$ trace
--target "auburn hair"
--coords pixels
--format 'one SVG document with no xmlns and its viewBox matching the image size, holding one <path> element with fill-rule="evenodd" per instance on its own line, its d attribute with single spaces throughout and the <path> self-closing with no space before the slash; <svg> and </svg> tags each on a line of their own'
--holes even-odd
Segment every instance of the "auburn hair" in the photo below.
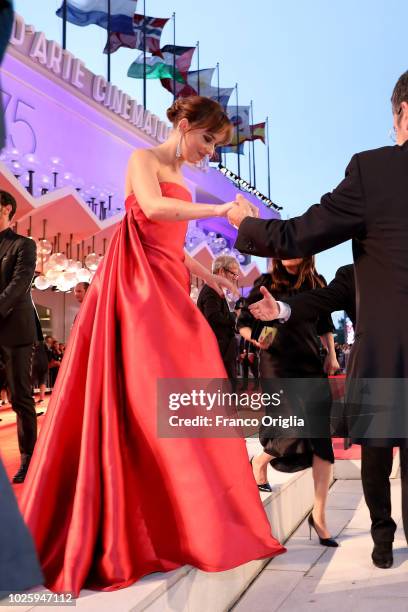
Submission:
<svg viewBox="0 0 408 612">
<path fill-rule="evenodd" d="M 222 140 L 219 145 L 225 145 L 229 143 L 232 137 L 233 131 L 233 126 L 228 116 L 221 105 L 216 101 L 204 96 L 190 96 L 177 98 L 169 109 L 167 109 L 167 117 L 174 127 L 183 119 L 186 118 L 190 124 L 190 129 L 203 129 L 212 134 L 224 133 Z"/>
<path fill-rule="evenodd" d="M 303 284 L 307 285 L 309 289 L 313 289 L 317 287 L 324 287 L 325 285 L 323 278 L 318 273 L 315 266 L 315 256 L 308 256 L 304 258 L 300 264 L 295 284 L 293 286 L 294 275 L 288 273 L 288 272 L 280 259 L 272 259 L 269 268 L 269 272 L 272 278 L 272 290 L 276 290 L 278 292 L 283 292 L 288 289 L 299 289 Z"/>
</svg>

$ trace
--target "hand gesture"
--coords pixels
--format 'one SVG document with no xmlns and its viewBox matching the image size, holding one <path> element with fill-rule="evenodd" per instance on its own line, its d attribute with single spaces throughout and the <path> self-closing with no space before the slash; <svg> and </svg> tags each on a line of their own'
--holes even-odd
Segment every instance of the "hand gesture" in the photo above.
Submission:
<svg viewBox="0 0 408 612">
<path fill-rule="evenodd" d="M 215 216 L 222 217 L 227 217 L 228 213 L 233 209 L 236 208 L 237 204 L 236 201 L 232 201 L 227 203 L 218 205 L 215 208 L 215 212 L 216 210 Z"/>
<path fill-rule="evenodd" d="M 264 296 L 261 300 L 250 305 L 249 309 L 252 315 L 257 319 L 266 321 L 270 321 L 279 318 L 280 312 L 279 306 L 277 302 L 274 298 L 264 286 L 260 286 L 260 293 Z"/>
<path fill-rule="evenodd" d="M 230 224 L 238 229 L 243 219 L 247 217 L 259 217 L 259 209 L 241 194 L 237 194 L 235 204 L 235 206 L 230 209 L 227 214 L 227 217 Z"/>
<path fill-rule="evenodd" d="M 231 293 L 237 297 L 241 297 L 237 286 L 228 279 L 219 275 L 210 274 L 206 281 L 207 285 L 214 289 L 220 297 L 224 297 L 224 293 L 223 288 L 228 289 Z"/>
</svg>

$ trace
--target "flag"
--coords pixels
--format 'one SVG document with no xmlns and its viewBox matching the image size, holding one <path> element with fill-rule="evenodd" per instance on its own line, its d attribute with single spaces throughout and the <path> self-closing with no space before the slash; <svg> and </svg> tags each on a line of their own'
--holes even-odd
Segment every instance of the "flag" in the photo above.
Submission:
<svg viewBox="0 0 408 612">
<path fill-rule="evenodd" d="M 194 53 L 196 48 L 195 47 L 179 46 L 178 45 L 174 46 L 169 44 L 160 49 L 155 55 L 163 57 L 171 58 L 171 62 L 173 63 L 173 57 L 175 54 L 175 63 L 176 67 L 183 76 L 185 81 L 188 70 L 189 71 Z"/>
<path fill-rule="evenodd" d="M 229 100 L 231 95 L 235 88 L 224 88 L 220 87 L 218 91 L 218 87 L 210 87 L 205 95 L 213 100 L 218 101 L 221 106 L 226 110 Z"/>
<path fill-rule="evenodd" d="M 191 87 L 195 89 L 198 94 L 198 89 L 200 89 L 200 95 L 207 96 L 211 88 L 211 82 L 215 69 L 214 67 L 209 69 L 205 69 L 190 71 L 187 74 L 186 82 Z"/>
<path fill-rule="evenodd" d="M 229 144 L 230 145 L 220 146 L 216 147 L 215 152 L 213 156 L 210 161 L 213 162 L 217 162 L 221 161 L 221 157 L 220 157 L 222 153 L 233 153 L 235 154 L 244 155 L 244 144 L 242 143 L 241 142 L 238 146 Z"/>
<path fill-rule="evenodd" d="M 249 116 L 249 106 L 237 106 L 232 105 L 227 107 L 226 111 L 234 127 L 233 135 L 232 136 L 231 145 L 236 145 L 245 141 L 249 139 L 251 135 L 250 131 Z M 237 132 L 237 125 L 238 127 L 238 135 Z"/>
<path fill-rule="evenodd" d="M 174 68 L 173 59 L 174 55 L 170 54 L 164 53 L 162 57 L 156 55 L 148 57 L 146 57 L 146 78 L 151 79 L 167 78 L 171 79 L 175 78 L 179 83 L 184 83 L 184 78 L 176 64 L 175 71 Z M 144 54 L 142 53 L 131 65 L 128 70 L 127 77 L 144 79 Z"/>
<path fill-rule="evenodd" d="M 253 140 L 260 139 L 265 145 L 265 122 L 257 124 L 253 124 L 250 128 L 250 135 L 248 139 L 246 140 Z"/>
<path fill-rule="evenodd" d="M 159 18 L 151 17 L 135 14 L 133 17 L 133 34 L 124 34 L 120 32 L 111 32 L 109 39 L 104 49 L 104 53 L 113 53 L 121 47 L 143 50 L 143 45 L 144 27 L 146 35 L 146 51 L 153 53 L 157 53 L 160 49 L 160 40 L 163 29 L 169 18 Z"/>
<path fill-rule="evenodd" d="M 214 89 L 210 84 L 212 79 L 215 68 L 208 69 L 203 69 L 199 71 L 189 71 L 185 76 L 185 83 L 183 84 L 176 83 L 176 97 L 186 97 L 192 95 L 198 95 L 198 79 L 200 84 L 200 95 L 210 97 L 208 94 Z M 165 78 L 162 82 L 162 84 L 166 89 L 172 93 L 174 93 L 174 88 L 173 81 L 169 81 Z"/>
<path fill-rule="evenodd" d="M 106 0 L 67 0 L 67 19 L 69 22 L 79 26 L 87 26 L 93 24 L 97 25 L 108 30 L 108 13 Z M 129 34 L 133 34 L 133 18 L 136 8 L 137 0 L 111 0 L 111 8 L 110 27 L 111 31 Z M 57 16 L 63 18 L 64 9 L 63 4 L 56 12 Z"/>
<path fill-rule="evenodd" d="M 231 145 L 231 144 L 219 147 L 217 147 L 217 150 L 221 153 L 235 153 L 236 155 L 237 151 L 239 155 L 244 155 L 244 143 L 239 143 L 238 147 L 235 145 Z"/>
</svg>

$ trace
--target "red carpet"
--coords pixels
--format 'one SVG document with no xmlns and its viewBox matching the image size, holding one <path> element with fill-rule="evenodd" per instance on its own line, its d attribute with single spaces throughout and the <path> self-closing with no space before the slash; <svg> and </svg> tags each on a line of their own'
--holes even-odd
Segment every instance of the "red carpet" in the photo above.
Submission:
<svg viewBox="0 0 408 612">
<path fill-rule="evenodd" d="M 10 407 L 0 407 L 0 417 L 2 420 L 0 423 L 0 447 L 1 457 L 10 480 L 20 466 L 20 455 L 18 447 L 15 414 Z M 24 485 L 19 484 L 17 485 L 12 485 L 15 494 L 18 499 Z M 36 406 L 37 413 L 44 410 L 48 402 L 48 395 L 44 403 Z M 38 428 L 40 431 L 43 416 L 38 416 Z"/>
</svg>

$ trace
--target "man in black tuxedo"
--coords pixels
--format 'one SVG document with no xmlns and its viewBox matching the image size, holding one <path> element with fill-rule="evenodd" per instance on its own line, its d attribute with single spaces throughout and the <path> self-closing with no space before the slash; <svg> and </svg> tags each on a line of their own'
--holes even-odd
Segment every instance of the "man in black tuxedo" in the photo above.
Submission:
<svg viewBox="0 0 408 612">
<path fill-rule="evenodd" d="M 311 319 L 338 310 L 345 310 L 354 326 L 356 325 L 356 304 L 354 270 L 354 265 L 346 265 L 337 270 L 335 277 L 327 287 L 319 288 L 288 298 L 285 303 L 275 300 L 265 288 L 260 289 L 264 296 L 262 300 L 249 306 L 252 314 L 257 318 L 264 321 L 270 321 L 278 319 L 282 321 Z M 395 524 L 391 516 L 391 494 L 389 478 L 392 470 L 393 457 L 388 446 L 381 447 L 362 445 L 362 480 L 365 498 L 370 509 L 374 541 L 381 541 L 381 536 L 387 535 L 395 530 Z M 400 444 L 401 483 L 402 487 L 402 513 L 404 530 L 408 541 L 408 448 L 406 444 Z M 384 559 L 383 555 L 374 555 L 374 562 L 381 567 L 389 567 L 390 560 Z M 383 494 L 378 496 L 379 484 Z"/>
<path fill-rule="evenodd" d="M 31 537 L 19 511 L 16 500 L 10 487 L 4 468 L 0 460 L 0 598 L 4 592 L 13 592 L 28 588 L 42 583 L 43 579 Z M 12 3 L 6 0 L 0 0 L 0 63 L 5 51 L 13 23 L 13 12 Z M 0 151 L 4 145 L 4 128 L 3 113 L 0 96 Z M 0 319 L 0 328 L 3 323 Z"/>
<path fill-rule="evenodd" d="M 231 312 L 225 297 L 221 297 L 215 290 L 208 285 L 204 284 L 198 297 L 197 305 L 212 328 L 217 339 L 220 351 L 228 377 L 231 381 L 235 390 L 236 382 L 237 343 L 235 336 L 235 315 Z M 213 274 L 221 276 L 236 284 L 239 276 L 239 265 L 235 258 L 230 256 L 219 256 L 214 260 L 212 269 Z"/>
<path fill-rule="evenodd" d="M 390 465 L 393 445 L 407 446 L 407 436 L 400 438 L 388 434 L 397 421 L 402 421 L 406 408 L 397 389 L 396 379 L 405 380 L 408 376 L 408 327 L 402 314 L 408 310 L 408 227 L 407 204 L 408 182 L 408 71 L 399 78 L 391 98 L 397 145 L 355 154 L 347 167 L 345 178 L 334 191 L 323 196 L 319 205 L 312 206 L 304 215 L 285 221 L 251 218 L 248 214 L 248 204 L 244 201 L 229 213 L 230 222 L 240 229 L 235 247 L 242 252 L 266 257 L 295 258 L 318 253 L 352 238 L 356 280 L 356 335 L 350 358 L 348 375 L 351 382 L 374 379 L 388 379 L 386 387 L 389 400 L 379 418 L 371 420 L 373 424 L 380 422 L 387 433 L 362 440 L 362 477 L 365 490 L 369 478 L 372 496 L 366 498 L 372 518 L 372 534 L 374 542 L 373 562 L 382 567 L 390 567 L 392 563 L 392 544 L 394 537 L 395 525 L 390 516 L 386 518 L 375 517 L 376 510 L 370 502 L 375 495 L 385 507 L 389 483 L 384 464 Z M 360 399 L 360 405 L 354 395 L 347 398 L 358 411 L 363 410 L 367 398 Z M 407 475 L 402 473 L 402 481 L 406 481 Z M 407 489 L 403 487 L 403 495 L 407 495 Z M 351 383 L 347 390 L 355 388 Z M 404 527 L 408 537 L 408 526 Z"/>
<path fill-rule="evenodd" d="M 8 227 L 16 211 L 16 201 L 9 193 L 0 190 L 0 348 L 6 368 L 8 382 L 10 387 L 12 408 L 17 414 L 17 426 L 21 463 L 20 468 L 13 479 L 14 483 L 23 483 L 30 462 L 37 436 L 37 426 L 31 382 L 31 370 L 33 347 L 34 342 L 42 339 L 41 329 L 31 295 L 31 286 L 36 264 L 36 245 L 32 239 L 17 234 Z"/>
</svg>

